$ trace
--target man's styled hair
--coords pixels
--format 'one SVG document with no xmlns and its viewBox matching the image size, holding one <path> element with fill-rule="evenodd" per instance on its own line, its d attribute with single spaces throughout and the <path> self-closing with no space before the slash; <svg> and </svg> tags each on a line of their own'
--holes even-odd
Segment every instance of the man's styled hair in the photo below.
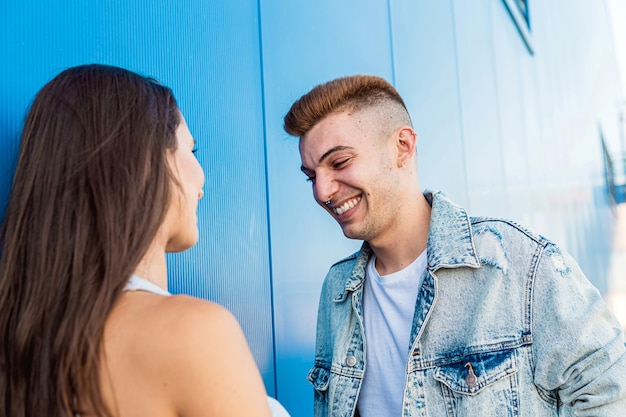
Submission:
<svg viewBox="0 0 626 417">
<path fill-rule="evenodd" d="M 316 86 L 309 92 L 298 99 L 291 107 L 284 119 L 284 130 L 291 135 L 301 137 L 308 133 L 313 127 L 328 115 L 343 111 L 357 112 L 364 109 L 374 107 L 380 107 L 384 117 L 402 122 L 402 124 L 411 125 L 411 121 L 403 99 L 393 86 L 381 77 L 369 75 L 355 75 L 338 78 Z"/>
</svg>

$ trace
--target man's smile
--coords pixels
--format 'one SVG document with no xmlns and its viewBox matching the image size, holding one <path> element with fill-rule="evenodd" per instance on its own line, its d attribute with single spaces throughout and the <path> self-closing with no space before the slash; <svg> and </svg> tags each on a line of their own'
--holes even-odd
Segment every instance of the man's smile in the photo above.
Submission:
<svg viewBox="0 0 626 417">
<path fill-rule="evenodd" d="M 333 212 L 337 215 L 341 215 L 353 208 L 360 202 L 362 197 L 358 196 L 347 201 L 340 206 L 335 208 L 332 208 Z"/>
</svg>

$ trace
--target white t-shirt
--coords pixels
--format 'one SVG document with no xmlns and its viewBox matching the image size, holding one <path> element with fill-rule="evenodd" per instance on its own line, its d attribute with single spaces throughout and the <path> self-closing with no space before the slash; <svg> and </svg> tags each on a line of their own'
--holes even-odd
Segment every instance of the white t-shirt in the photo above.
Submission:
<svg viewBox="0 0 626 417">
<path fill-rule="evenodd" d="M 366 368 L 357 405 L 361 417 L 400 416 L 406 378 L 406 367 L 409 351 L 409 341 L 417 296 L 422 283 L 422 276 L 427 265 L 427 255 L 425 250 L 421 255 L 403 270 L 381 277 L 375 269 L 375 255 L 370 259 L 367 266 L 363 294 L 364 329 L 366 338 Z"/>
</svg>

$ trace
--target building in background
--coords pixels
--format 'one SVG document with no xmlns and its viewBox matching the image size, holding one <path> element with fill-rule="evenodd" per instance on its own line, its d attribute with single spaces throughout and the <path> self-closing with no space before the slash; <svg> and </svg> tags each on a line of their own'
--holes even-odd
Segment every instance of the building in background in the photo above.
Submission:
<svg viewBox="0 0 626 417">
<path fill-rule="evenodd" d="M 618 316 L 622 324 L 626 329 L 626 204 L 620 204 L 616 209 L 617 223 L 613 232 L 612 255 L 610 262 L 611 268 L 608 279 L 610 283 L 608 290 L 604 295 L 609 305 Z M 624 201 L 626 197 L 626 100 L 622 100 L 618 106 L 619 120 L 618 132 L 619 146 L 614 144 L 612 150 L 607 152 L 607 160 L 613 165 L 612 169 L 607 169 L 607 173 L 614 176 L 612 182 L 610 179 L 606 182 L 614 184 L 613 191 L 617 201 Z M 626 94 L 626 52 L 626 2 L 619 0 L 608 0 L 607 7 L 613 32 L 619 69 L 621 76 L 622 91 Z"/>
<path fill-rule="evenodd" d="M 240 319 L 270 394 L 277 396 L 294 417 L 312 416 L 312 390 L 304 377 L 312 364 L 318 295 L 326 270 L 335 261 L 357 249 L 361 242 L 347 241 L 334 221 L 314 203 L 309 185 L 301 173 L 297 142 L 282 131 L 282 119 L 293 101 L 316 84 L 343 75 L 362 73 L 381 75 L 393 83 L 407 101 L 419 139 L 421 185 L 442 190 L 476 214 L 509 217 L 539 231 L 571 252 L 600 291 L 610 299 L 616 287 L 624 288 L 625 247 L 617 247 L 620 235 L 620 183 L 623 179 L 624 125 L 620 118 L 624 104 L 609 10 L 605 1 L 459 0 L 319 0 L 315 1 L 251 0 L 169 2 L 165 0 L 109 1 L 29 0 L 0 2 L 0 160 L 0 203 L 6 204 L 23 115 L 38 88 L 68 66 L 95 62 L 122 66 L 153 77 L 172 87 L 199 146 L 198 157 L 206 172 L 205 196 L 199 205 L 200 243 L 190 251 L 170 257 L 171 289 L 220 302 Z"/>
</svg>

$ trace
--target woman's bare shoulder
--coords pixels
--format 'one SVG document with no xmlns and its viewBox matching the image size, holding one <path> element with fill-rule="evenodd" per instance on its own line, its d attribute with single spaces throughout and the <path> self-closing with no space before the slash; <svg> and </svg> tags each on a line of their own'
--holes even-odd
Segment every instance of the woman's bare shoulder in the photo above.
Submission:
<svg viewBox="0 0 626 417">
<path fill-rule="evenodd" d="M 123 339 L 128 339 L 128 333 L 133 333 L 133 343 L 140 343 L 145 339 L 146 343 L 155 344 L 175 342 L 173 346 L 180 346 L 181 342 L 186 340 L 190 342 L 199 341 L 197 338 L 211 338 L 211 334 L 225 332 L 240 332 L 240 326 L 232 313 L 222 306 L 213 302 L 185 295 L 177 295 L 167 297 L 143 292 L 125 293 L 113 310 L 108 320 L 107 327 L 112 328 L 109 332 L 112 337 L 119 336 Z M 173 336 L 179 337 L 174 340 Z"/>
<path fill-rule="evenodd" d="M 123 326 L 128 326 L 134 335 L 133 342 L 138 349 L 142 350 L 149 346 L 153 355 L 164 355 L 168 357 L 168 362 L 183 365 L 186 361 L 195 360 L 208 354 L 219 355 L 234 347 L 248 349 L 247 341 L 237 320 L 231 312 L 217 303 L 185 295 L 165 297 L 148 294 L 143 294 L 127 301 L 133 303 L 120 313 L 127 317 L 119 322 Z"/>
<path fill-rule="evenodd" d="M 143 358 L 147 367 L 152 368 L 167 386 L 167 392 L 180 415 L 225 415 L 246 414 L 264 416 L 269 414 L 263 383 L 245 337 L 237 320 L 232 313 L 219 304 L 197 298 L 181 295 L 166 297 L 146 295 L 130 300 L 137 306 L 128 306 L 127 316 L 132 322 L 127 325 L 134 328 L 135 350 L 150 351 L 151 355 Z"/>
<path fill-rule="evenodd" d="M 204 338 L 209 337 L 213 333 L 232 332 L 241 333 L 239 323 L 231 312 L 219 304 L 209 301 L 185 295 L 177 295 L 169 297 L 163 299 L 158 312 L 156 313 L 159 319 L 157 325 L 167 327 L 170 334 L 176 334 L 183 338 L 190 338 L 192 342 L 197 337 Z"/>
</svg>

